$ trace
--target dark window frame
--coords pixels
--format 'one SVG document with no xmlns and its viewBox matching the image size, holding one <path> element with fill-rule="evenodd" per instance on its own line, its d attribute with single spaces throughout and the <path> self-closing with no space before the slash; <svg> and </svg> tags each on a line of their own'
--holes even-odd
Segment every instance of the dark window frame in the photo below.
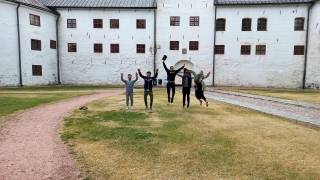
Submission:
<svg viewBox="0 0 320 180">
<path fill-rule="evenodd" d="M 241 45 L 241 49 L 240 47 L 241 51 L 240 54 L 243 55 L 251 55 L 251 45 Z"/>
<path fill-rule="evenodd" d="M 257 23 L 257 31 L 267 31 L 268 23 L 268 19 L 264 17 L 260 18 L 258 18 Z"/>
<path fill-rule="evenodd" d="M 189 51 L 198 51 L 199 49 L 199 41 L 189 41 Z"/>
<path fill-rule="evenodd" d="M 68 52 L 77 52 L 77 43 L 68 43 Z"/>
<path fill-rule="evenodd" d="M 305 18 L 303 17 L 296 17 L 294 23 L 294 31 L 304 31 L 305 29 Z"/>
<path fill-rule="evenodd" d="M 200 16 L 190 16 L 189 19 L 189 26 L 200 26 Z"/>
<path fill-rule="evenodd" d="M 146 19 L 136 19 L 136 29 L 146 29 Z"/>
<path fill-rule="evenodd" d="M 110 44 L 110 53 L 115 54 L 116 53 L 120 53 L 120 44 Z"/>
<path fill-rule="evenodd" d="M 101 43 L 94 43 L 93 45 L 94 53 L 103 53 L 103 44 Z"/>
<path fill-rule="evenodd" d="M 146 50 L 145 52 L 146 49 L 144 48 L 146 47 L 145 44 L 136 44 L 136 53 L 141 54 L 145 54 Z"/>
<path fill-rule="evenodd" d="M 40 51 L 42 50 L 41 40 L 33 39 L 31 39 L 31 50 Z"/>
<path fill-rule="evenodd" d="M 169 45 L 170 49 L 169 47 L 170 50 L 175 50 L 179 51 L 180 47 L 180 42 L 178 41 L 170 41 Z"/>
<path fill-rule="evenodd" d="M 42 76 L 42 65 L 32 65 L 32 76 Z"/>
<path fill-rule="evenodd" d="M 242 26 L 241 30 L 244 31 L 252 31 L 252 19 L 250 18 L 243 18 L 242 21 Z"/>
<path fill-rule="evenodd" d="M 303 45 L 295 45 L 294 48 L 294 55 L 305 55 L 305 46 Z"/>
<path fill-rule="evenodd" d="M 111 29 L 119 29 L 120 27 L 120 20 L 118 19 L 111 19 L 109 20 L 110 28 Z"/>
<path fill-rule="evenodd" d="M 220 55 L 224 55 L 225 53 L 225 45 L 215 45 L 215 46 L 214 50 L 215 54 Z"/>
<path fill-rule="evenodd" d="M 104 28 L 103 27 L 103 19 L 93 19 L 93 28 L 98 29 Z"/>
<path fill-rule="evenodd" d="M 259 55 L 266 55 L 266 45 L 256 45 L 256 53 L 254 54 Z"/>
<path fill-rule="evenodd" d="M 77 28 L 77 19 L 67 19 L 67 28 Z"/>
<path fill-rule="evenodd" d="M 36 26 L 40 27 L 41 25 L 41 20 L 39 15 L 31 14 L 29 14 L 30 25 Z"/>
<path fill-rule="evenodd" d="M 56 40 L 50 40 L 50 48 L 53 49 L 57 49 L 57 44 Z"/>
<path fill-rule="evenodd" d="M 216 31 L 225 31 L 226 29 L 226 19 L 224 18 L 218 18 L 216 21 Z"/>
<path fill-rule="evenodd" d="M 180 16 L 170 16 L 170 26 L 180 26 Z"/>
</svg>

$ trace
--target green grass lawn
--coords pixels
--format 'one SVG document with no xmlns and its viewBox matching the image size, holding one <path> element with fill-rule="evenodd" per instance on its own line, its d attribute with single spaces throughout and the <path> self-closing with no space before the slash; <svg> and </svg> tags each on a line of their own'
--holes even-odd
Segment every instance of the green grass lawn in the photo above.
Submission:
<svg viewBox="0 0 320 180">
<path fill-rule="evenodd" d="M 89 110 L 85 111 L 76 110 L 73 115 L 66 119 L 61 137 L 70 147 L 87 179 L 309 179 L 320 179 L 320 129 L 313 129 L 292 123 L 280 118 L 234 106 L 216 102 L 210 102 L 209 108 L 202 107 L 193 99 L 191 108 L 185 112 L 181 106 L 181 96 L 179 91 L 176 96 L 176 101 L 174 105 L 167 105 L 165 91 L 159 89 L 155 94 L 155 100 L 154 111 L 151 113 L 144 110 L 141 91 L 135 97 L 135 109 L 127 112 L 124 110 L 125 96 L 110 97 L 93 103 L 88 106 Z"/>
<path fill-rule="evenodd" d="M 290 100 L 300 101 L 310 103 L 320 104 L 320 90 L 312 90 L 292 89 L 276 89 L 256 88 L 241 88 L 234 87 L 230 88 L 221 88 L 222 90 L 226 90 L 236 92 L 246 93 L 250 94 L 257 95 L 272 97 L 285 99 Z"/>
<path fill-rule="evenodd" d="M 18 111 L 33 107 L 39 105 L 43 104 L 57 101 L 78 96 L 92 93 L 99 90 L 103 90 L 109 88 L 108 86 L 45 86 L 43 87 L 16 87 L 0 88 L 0 118 Z"/>
</svg>

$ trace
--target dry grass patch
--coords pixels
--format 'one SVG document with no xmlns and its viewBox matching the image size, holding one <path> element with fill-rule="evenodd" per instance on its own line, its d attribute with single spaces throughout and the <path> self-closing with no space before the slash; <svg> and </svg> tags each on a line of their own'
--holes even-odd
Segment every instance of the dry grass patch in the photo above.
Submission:
<svg viewBox="0 0 320 180">
<path fill-rule="evenodd" d="M 78 158 L 79 162 L 84 168 L 84 172 L 89 179 L 214 179 L 218 178 L 235 179 L 320 179 L 320 131 L 292 123 L 277 117 L 267 115 L 238 107 L 216 102 L 210 102 L 209 108 L 202 107 L 193 99 L 191 108 L 187 111 L 182 109 L 181 100 L 181 95 L 177 92 L 175 105 L 167 106 L 165 91 L 155 91 L 155 100 L 154 111 L 151 113 L 144 111 L 143 98 L 141 91 L 135 97 L 135 109 L 128 112 L 124 110 L 124 97 L 120 96 L 107 98 L 88 105 L 89 111 L 77 111 L 70 117 L 66 119 L 64 131 L 62 137 L 72 148 Z"/>
</svg>

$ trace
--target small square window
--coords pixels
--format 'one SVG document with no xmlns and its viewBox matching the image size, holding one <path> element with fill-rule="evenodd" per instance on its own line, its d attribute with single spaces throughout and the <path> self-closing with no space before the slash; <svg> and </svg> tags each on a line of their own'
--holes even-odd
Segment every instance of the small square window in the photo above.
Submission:
<svg viewBox="0 0 320 180">
<path fill-rule="evenodd" d="M 256 55 L 265 55 L 266 53 L 266 45 L 256 45 Z"/>
<path fill-rule="evenodd" d="M 110 29 L 119 29 L 119 19 L 110 19 Z"/>
<path fill-rule="evenodd" d="M 295 46 L 294 47 L 294 55 L 304 55 L 305 53 L 305 47 L 302 45 L 297 45 Z"/>
<path fill-rule="evenodd" d="M 103 28 L 103 20 L 101 19 L 93 19 L 93 27 L 96 28 Z"/>
<path fill-rule="evenodd" d="M 190 41 L 189 44 L 189 51 L 198 51 L 199 49 L 199 42 L 197 41 Z"/>
<path fill-rule="evenodd" d="M 250 55 L 251 53 L 251 45 L 241 45 L 241 55 Z"/>
<path fill-rule="evenodd" d="M 298 17 L 300 18 L 295 18 L 294 30 L 297 31 L 304 31 L 304 25 L 305 19 L 302 17 Z"/>
<path fill-rule="evenodd" d="M 170 19 L 170 26 L 180 26 L 180 16 L 171 16 Z"/>
<path fill-rule="evenodd" d="M 76 28 L 76 19 L 67 19 L 67 28 Z"/>
<path fill-rule="evenodd" d="M 222 18 L 220 18 L 216 20 L 216 31 L 225 31 L 226 27 L 226 19 Z"/>
<path fill-rule="evenodd" d="M 103 51 L 103 45 L 100 43 L 95 43 L 94 46 L 94 53 L 102 53 Z"/>
<path fill-rule="evenodd" d="M 170 50 L 179 50 L 179 41 L 170 41 Z"/>
<path fill-rule="evenodd" d="M 75 43 L 68 43 L 68 52 L 77 52 L 77 44 Z"/>
<path fill-rule="evenodd" d="M 120 52 L 119 45 L 120 44 L 111 44 L 110 47 L 110 52 L 113 53 L 119 53 Z"/>
<path fill-rule="evenodd" d="M 32 65 L 32 75 L 35 76 L 42 76 L 42 66 L 40 65 Z"/>
<path fill-rule="evenodd" d="M 225 54 L 225 45 L 216 45 L 215 48 L 215 54 L 221 54 L 219 55 Z"/>
<path fill-rule="evenodd" d="M 267 18 L 259 18 L 258 21 L 257 27 L 257 31 L 267 31 Z"/>
<path fill-rule="evenodd" d="M 242 31 L 251 31 L 251 26 L 252 20 L 249 18 L 243 18 L 242 21 Z"/>
<path fill-rule="evenodd" d="M 145 53 L 145 44 L 137 44 L 136 47 L 136 52 L 139 53 Z"/>
<path fill-rule="evenodd" d="M 190 23 L 189 21 L 190 26 L 199 26 L 200 17 L 198 16 L 190 16 L 190 21 L 189 19 Z"/>
<path fill-rule="evenodd" d="M 137 19 L 136 22 L 136 28 L 139 29 L 146 29 L 146 20 L 144 19 Z"/>
<path fill-rule="evenodd" d="M 31 50 L 34 50 L 41 51 L 41 40 L 31 39 Z"/>
<path fill-rule="evenodd" d="M 52 49 L 56 49 L 57 48 L 57 44 L 55 40 L 50 40 L 50 48 Z"/>
<path fill-rule="evenodd" d="M 40 26 L 40 16 L 32 14 L 29 15 L 30 21 L 30 25 L 39 26 Z"/>
</svg>

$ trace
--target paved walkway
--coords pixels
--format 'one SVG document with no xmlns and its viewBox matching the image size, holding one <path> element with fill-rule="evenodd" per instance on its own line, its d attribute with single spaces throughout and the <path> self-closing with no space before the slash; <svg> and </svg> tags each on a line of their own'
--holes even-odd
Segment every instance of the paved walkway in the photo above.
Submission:
<svg viewBox="0 0 320 180">
<path fill-rule="evenodd" d="M 52 104 L 36 107 L 25 111 L 15 116 L 9 118 L 0 130 L 0 180 L 25 180 L 52 179 L 56 180 L 65 179 L 80 179 L 80 174 L 75 165 L 74 161 L 69 153 L 65 144 L 60 140 L 59 129 L 61 127 L 63 120 L 68 114 L 71 111 L 92 101 L 106 97 L 116 95 L 122 92 L 117 90 L 108 90 L 110 91 L 100 92 L 92 95 L 82 96 Z"/>
<path fill-rule="evenodd" d="M 217 90 L 211 90 L 206 92 L 207 98 L 227 103 L 244 107 L 266 113 L 286 118 L 303 123 L 306 123 L 320 127 L 320 106 L 312 104 L 276 98 L 265 97 L 241 93 L 236 93 L 227 91 Z"/>
</svg>

